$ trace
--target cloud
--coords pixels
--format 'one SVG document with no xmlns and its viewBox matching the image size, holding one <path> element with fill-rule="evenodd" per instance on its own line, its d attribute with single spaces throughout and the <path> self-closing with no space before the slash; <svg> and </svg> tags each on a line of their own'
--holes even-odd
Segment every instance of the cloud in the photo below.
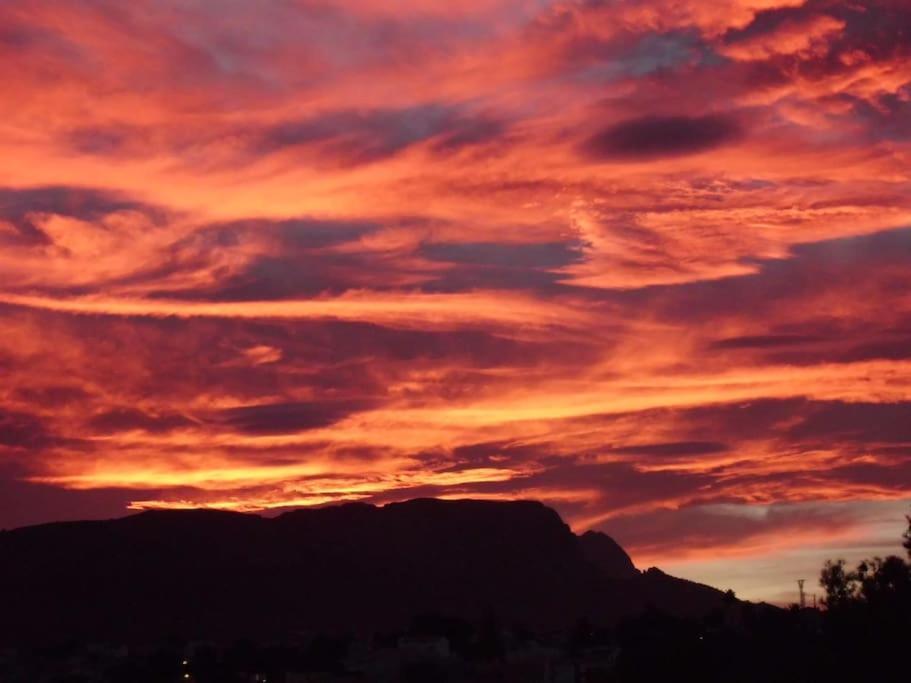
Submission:
<svg viewBox="0 0 911 683">
<path fill-rule="evenodd" d="M 91 395 L 84 389 L 78 386 L 63 384 L 51 384 L 44 386 L 29 386 L 16 388 L 15 396 L 22 401 L 55 408 L 68 406 L 87 402 Z"/>
<path fill-rule="evenodd" d="M 853 441 L 863 444 L 884 443 L 911 443 L 911 402 L 883 403 L 861 403 L 827 402 L 815 406 L 804 419 L 790 430 L 791 436 L 803 439 L 818 437 L 823 437 L 840 442 Z"/>
<path fill-rule="evenodd" d="M 758 57 L 805 52 L 814 41 L 827 36 L 829 40 L 814 51 L 803 54 L 804 58 L 817 59 L 829 56 L 829 49 L 840 53 L 861 46 L 871 49 L 871 54 L 881 58 L 902 50 L 907 51 L 907 45 L 902 43 L 902 22 L 907 20 L 909 12 L 906 5 L 900 2 L 869 0 L 853 3 L 830 2 L 826 0 L 812 0 L 793 6 L 773 7 L 758 13 L 748 25 L 730 30 L 724 36 L 725 44 L 753 50 L 753 56 Z"/>
<path fill-rule="evenodd" d="M 149 432 L 166 432 L 191 426 L 195 423 L 186 417 L 178 414 L 151 415 L 139 410 L 131 409 L 116 409 L 106 411 L 94 416 L 89 420 L 88 425 L 96 434 L 108 434 L 114 432 L 141 430 Z"/>
<path fill-rule="evenodd" d="M 857 511 L 845 506 L 818 504 L 746 505 L 722 505 L 695 506 L 677 509 L 661 509 L 641 514 L 613 517 L 603 528 L 632 552 L 657 559 L 664 555 L 699 554 L 709 550 L 722 551 L 739 544 L 763 542 L 772 544 L 775 536 L 796 538 L 811 535 L 818 537 L 842 533 L 857 521 Z"/>
<path fill-rule="evenodd" d="M 371 403 L 361 400 L 341 401 L 330 400 L 326 401 L 270 403 L 265 404 L 242 406 L 225 409 L 216 414 L 215 419 L 233 430 L 254 434 L 285 433 L 328 426 L 352 414 L 369 408 Z"/>
<path fill-rule="evenodd" d="M 365 295 L 357 292 L 337 297 L 324 297 L 294 300 L 226 301 L 189 301 L 158 299 L 105 299 L 70 297 L 65 299 L 16 295 L 0 295 L 0 303 L 35 309 L 90 315 L 104 315 L 128 317 L 231 318 L 254 320 L 289 320 L 298 319 L 366 321 L 406 328 L 452 328 L 455 323 L 474 321 L 496 324 L 509 324 L 522 320 L 524 324 L 558 325 L 562 319 L 568 321 L 586 314 L 556 305 L 543 309 L 521 296 L 504 296 L 512 305 L 506 308 L 500 306 L 504 298 L 467 293 L 445 294 L 421 293 Z"/>
<path fill-rule="evenodd" d="M 783 566 L 737 581 L 758 588 L 796 566 L 784 554 L 797 541 L 841 540 L 866 548 L 865 506 L 886 505 L 896 519 L 909 486 L 906 406 L 911 399 L 911 302 L 908 296 L 911 211 L 908 7 L 897 0 L 681 0 L 404 2 L 393 11 L 378 2 L 300 3 L 72 3 L 0 2 L 0 98 L 6 116 L 0 137 L 0 344 L 0 489 L 0 524 L 117 514 L 127 508 L 206 505 L 252 511 L 354 499 L 387 502 L 414 495 L 539 498 L 556 506 L 577 529 L 616 527 L 644 552 L 666 548 L 694 562 L 715 554 L 734 573 L 737 556 L 754 553 Z"/>
<path fill-rule="evenodd" d="M 357 240 L 380 229 L 380 225 L 366 221 L 339 221 L 304 218 L 295 218 L 283 220 L 252 219 L 204 225 L 186 239 L 186 245 L 199 244 L 200 248 L 217 246 L 238 247 L 248 242 L 264 238 L 275 241 L 283 250 L 316 250 Z"/>
<path fill-rule="evenodd" d="M 602 160 L 645 160 L 697 154 L 731 143 L 741 137 L 743 129 L 734 117 L 720 115 L 709 115 L 700 117 L 678 116 L 649 116 L 625 121 L 612 125 L 590 137 L 581 147 L 587 156 Z"/>
<path fill-rule="evenodd" d="M 28 449 L 40 449 L 46 447 L 54 442 L 55 438 L 38 416 L 22 413 L 0 410 L 0 447 L 6 447 Z"/>
<path fill-rule="evenodd" d="M 564 269 L 571 264 L 584 260 L 583 245 L 575 242 L 525 243 L 422 242 L 415 252 L 417 257 L 436 263 L 448 264 L 442 272 L 429 272 L 424 288 L 429 291 L 464 291 L 479 287 L 508 290 L 537 289 L 559 291 Z"/>
<path fill-rule="evenodd" d="M 827 15 L 805 16 L 790 20 L 783 17 L 777 21 L 763 21 L 768 18 L 777 17 L 783 13 L 773 13 L 761 14 L 748 28 L 728 33 L 725 37 L 722 53 L 735 59 L 748 60 L 756 60 L 767 59 L 777 55 L 807 54 L 826 49 L 828 40 L 836 36 L 845 28 L 846 23 Z"/>
<path fill-rule="evenodd" d="M 831 113 L 825 111 L 832 97 L 847 97 L 870 102 L 895 93 L 908 82 L 907 60 L 911 52 L 903 35 L 909 19 L 907 7 L 901 3 L 870 0 L 856 3 L 813 0 L 797 6 L 777 8 L 758 13 L 749 25 L 728 31 L 718 49 L 723 53 L 738 60 L 748 60 L 754 66 L 747 71 L 756 82 L 763 81 L 774 88 L 793 97 L 818 101 L 825 116 L 837 115 L 838 106 Z"/>
<path fill-rule="evenodd" d="M 518 268 L 530 268 L 549 269 L 560 268 L 582 259 L 581 245 L 573 243 L 513 244 L 504 243 L 436 242 L 422 244 L 419 251 L 420 255 L 432 260 L 480 266 L 496 266 Z"/>
<path fill-rule="evenodd" d="M 123 125 L 109 127 L 77 127 L 67 132 L 63 138 L 63 143 L 75 153 L 111 157 L 121 155 L 132 149 L 140 147 L 145 143 L 143 131 L 137 128 Z"/>
<path fill-rule="evenodd" d="M 617 452 L 643 456 L 679 456 L 708 455 L 726 452 L 730 448 L 726 444 L 717 442 L 699 442 L 690 441 L 686 442 L 676 442 L 643 444 L 614 446 L 612 450 Z"/>
<path fill-rule="evenodd" d="M 0 223 L 5 222 L 13 228 L 15 241 L 6 244 L 46 245 L 52 242 L 52 238 L 40 226 L 41 217 L 51 214 L 72 217 L 87 221 L 99 220 L 106 215 L 123 211 L 139 211 L 160 213 L 154 208 L 111 191 L 65 186 L 47 186 L 27 188 L 0 188 Z M 4 233 L 0 230 L 0 240 L 4 240 Z"/>
<path fill-rule="evenodd" d="M 299 120 L 284 121 L 249 134 L 250 154 L 257 155 L 293 148 L 311 147 L 320 159 L 330 163 L 361 164 L 382 160 L 421 143 L 432 141 L 438 152 L 450 152 L 496 140 L 504 133 L 504 123 L 487 118 L 463 113 L 458 108 L 434 104 L 400 108 L 330 111 Z"/>
<path fill-rule="evenodd" d="M 776 334 L 772 335 L 750 335 L 723 339 L 713 342 L 713 347 L 721 349 L 760 349 L 798 346 L 823 341 L 825 337 L 820 336 L 789 334 Z"/>
</svg>

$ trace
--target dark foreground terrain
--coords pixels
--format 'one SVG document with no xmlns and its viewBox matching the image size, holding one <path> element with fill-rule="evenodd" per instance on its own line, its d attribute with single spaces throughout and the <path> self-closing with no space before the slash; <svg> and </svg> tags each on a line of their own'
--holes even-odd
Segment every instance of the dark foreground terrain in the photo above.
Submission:
<svg viewBox="0 0 911 683">
<path fill-rule="evenodd" d="M 116 520 L 42 525 L 0 534 L 0 601 L 6 608 L 0 618 L 0 640 L 7 643 L 36 642 L 78 634 L 84 637 L 143 642 L 162 634 L 179 633 L 195 638 L 276 637 L 301 630 L 390 629 L 405 625 L 416 613 L 433 612 L 474 620 L 488 613 L 538 629 L 563 628 L 584 616 L 611 623 L 655 604 L 674 615 L 701 615 L 721 605 L 721 591 L 670 577 L 654 569 L 640 574 L 621 547 L 603 534 L 574 535 L 554 511 L 538 503 L 417 500 L 383 507 L 358 504 L 291 512 L 276 518 L 204 510 L 148 512 Z"/>
<path fill-rule="evenodd" d="M 538 503 L 418 500 L 379 508 L 360 504 L 291 512 L 273 519 L 211 511 L 148 512 L 117 520 L 44 525 L 0 533 L 0 679 L 3 683 L 207 681 L 211 683 L 333 681 L 497 681 L 548 682 L 686 680 L 727 681 L 863 680 L 900 662 L 911 638 L 911 569 L 900 558 L 873 561 L 853 572 L 838 564 L 828 565 L 822 575 L 829 610 L 783 609 L 740 602 L 731 594 L 668 576 L 656 569 L 639 572 L 619 545 L 602 533 L 573 534 L 555 512 Z"/>
</svg>

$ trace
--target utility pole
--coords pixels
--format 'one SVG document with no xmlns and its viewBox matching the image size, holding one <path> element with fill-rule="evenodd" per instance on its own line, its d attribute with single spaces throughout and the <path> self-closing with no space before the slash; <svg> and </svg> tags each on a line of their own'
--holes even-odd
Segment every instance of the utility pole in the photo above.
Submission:
<svg viewBox="0 0 911 683">
<path fill-rule="evenodd" d="M 804 609 L 806 606 L 804 587 L 805 579 L 798 579 L 797 581 L 799 589 L 799 605 L 801 609 Z"/>
</svg>

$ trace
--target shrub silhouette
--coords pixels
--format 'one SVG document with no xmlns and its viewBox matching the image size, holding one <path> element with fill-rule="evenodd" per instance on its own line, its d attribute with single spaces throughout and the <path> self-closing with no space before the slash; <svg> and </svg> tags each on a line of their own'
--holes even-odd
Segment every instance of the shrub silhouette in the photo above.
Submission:
<svg viewBox="0 0 911 683">
<path fill-rule="evenodd" d="M 866 678 L 872 669 L 882 667 L 884 671 L 895 670 L 902 667 L 911 627 L 911 563 L 893 554 L 885 558 L 878 557 L 861 561 L 854 570 L 848 569 L 844 560 L 827 561 L 821 573 L 820 582 L 826 593 L 824 604 L 827 609 L 824 624 L 828 647 L 842 675 Z M 911 559 L 911 517 L 907 517 L 909 525 L 903 536 L 905 547 Z"/>
</svg>

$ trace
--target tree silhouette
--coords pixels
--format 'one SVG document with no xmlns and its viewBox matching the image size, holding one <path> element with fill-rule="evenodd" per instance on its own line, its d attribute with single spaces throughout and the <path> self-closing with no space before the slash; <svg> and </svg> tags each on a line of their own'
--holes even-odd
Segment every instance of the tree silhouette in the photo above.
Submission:
<svg viewBox="0 0 911 683">
<path fill-rule="evenodd" d="M 908 528 L 903 535 L 904 543 L 903 541 L 903 546 L 906 550 L 910 560 L 911 558 L 911 514 L 905 517 L 908 523 Z"/>
<path fill-rule="evenodd" d="M 821 572 L 820 583 L 826 592 L 824 631 L 829 655 L 834 669 L 848 680 L 859 677 L 869 681 L 873 670 L 893 671 L 906 665 L 904 661 L 908 635 L 911 631 L 911 563 L 895 555 L 884 558 L 878 557 L 861 561 L 854 570 L 849 570 L 844 560 L 827 561 Z M 909 528 L 903 535 L 903 546 L 911 553 L 911 519 L 909 518 Z"/>
<path fill-rule="evenodd" d="M 846 561 L 839 559 L 834 561 L 830 560 L 826 561 L 820 577 L 820 584 L 826 592 L 826 596 L 822 602 L 830 609 L 844 608 L 857 598 L 858 589 L 856 575 L 846 569 Z"/>
<path fill-rule="evenodd" d="M 877 557 L 861 561 L 855 570 L 849 571 L 844 560 L 827 561 L 821 571 L 820 583 L 827 593 L 823 603 L 830 609 L 844 609 L 854 605 L 863 604 L 874 610 L 890 608 L 897 606 L 911 608 L 911 563 L 895 555 L 884 558 Z M 909 526 L 903 535 L 903 546 L 911 556 L 911 516 L 907 516 Z"/>
<path fill-rule="evenodd" d="M 861 562 L 856 573 L 860 595 L 866 603 L 874 607 L 887 607 L 892 604 L 901 604 L 906 602 L 911 592 L 911 567 L 900 558 L 896 556 L 891 556 L 884 559 L 880 558 Z"/>
</svg>

